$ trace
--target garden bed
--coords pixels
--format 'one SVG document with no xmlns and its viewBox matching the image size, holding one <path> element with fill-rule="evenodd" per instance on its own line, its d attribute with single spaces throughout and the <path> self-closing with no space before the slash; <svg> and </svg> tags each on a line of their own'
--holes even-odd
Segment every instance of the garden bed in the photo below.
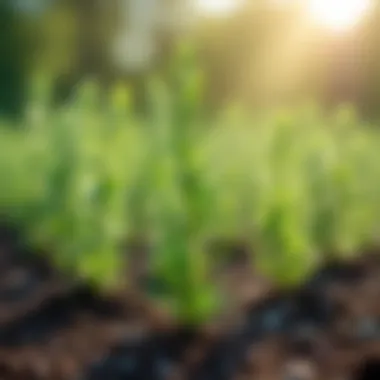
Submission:
<svg viewBox="0 0 380 380">
<path fill-rule="evenodd" d="M 58 110 L 51 108 L 45 80 L 36 87 L 36 98 L 31 100 L 20 129 L 4 121 L 0 131 L 0 214 L 22 231 L 25 242 L 8 229 L 0 229 L 0 379 L 134 380 L 246 380 L 357 380 L 378 378 L 380 354 L 380 264 L 379 249 L 360 251 L 365 244 L 379 247 L 380 201 L 379 130 L 360 121 L 352 109 L 343 106 L 333 115 L 313 106 L 294 111 L 285 109 L 256 115 L 233 107 L 208 117 L 202 99 L 202 77 L 185 46 L 171 81 L 152 77 L 147 84 L 149 105 L 143 118 L 132 111 L 130 95 L 124 88 L 116 88 L 106 105 L 99 107 L 102 95 L 92 83 L 83 84 L 74 100 Z M 240 248 L 223 244 L 213 249 L 208 244 L 221 238 L 247 241 Z M 138 235 L 151 249 L 137 246 L 119 248 Z M 352 261 L 325 262 L 326 258 L 352 257 Z M 326 264 L 316 273 L 312 273 L 322 261 Z"/>
<path fill-rule="evenodd" d="M 342 379 L 355 380 L 378 379 L 380 374 L 380 260 L 376 251 L 363 253 L 360 258 L 348 263 L 332 263 L 327 265 L 297 291 L 279 294 L 249 268 L 243 260 L 229 264 L 220 277 L 235 300 L 235 310 L 227 319 L 196 329 L 180 327 L 170 323 L 146 306 L 145 302 L 126 293 L 113 296 L 102 297 L 87 286 L 70 284 L 41 260 L 17 247 L 18 239 L 4 230 L 1 235 L 0 324 L 0 379 L 38 379 L 97 380 L 135 379 L 148 380 L 186 379 L 213 380 L 247 379 L 270 380 L 335 380 Z"/>
</svg>

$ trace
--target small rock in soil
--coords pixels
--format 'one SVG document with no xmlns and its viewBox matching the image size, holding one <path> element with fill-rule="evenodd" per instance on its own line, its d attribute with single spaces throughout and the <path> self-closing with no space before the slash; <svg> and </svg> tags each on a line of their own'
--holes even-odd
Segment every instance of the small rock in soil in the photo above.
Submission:
<svg viewBox="0 0 380 380">
<path fill-rule="evenodd" d="M 284 371 L 284 375 L 283 380 L 316 380 L 316 371 L 311 362 L 303 360 L 292 360 L 286 364 Z"/>
<path fill-rule="evenodd" d="M 290 300 L 285 298 L 275 298 L 265 301 L 259 305 L 254 305 L 248 313 L 246 330 L 251 339 L 261 339 L 259 338 L 271 334 L 276 334 L 285 331 L 291 320 L 293 309 Z"/>
<path fill-rule="evenodd" d="M 356 329 L 354 329 L 356 338 L 361 341 L 376 340 L 380 339 L 380 320 L 374 319 L 376 318 L 366 317 L 368 318 L 363 318 L 359 320 L 357 324 Z"/>
</svg>

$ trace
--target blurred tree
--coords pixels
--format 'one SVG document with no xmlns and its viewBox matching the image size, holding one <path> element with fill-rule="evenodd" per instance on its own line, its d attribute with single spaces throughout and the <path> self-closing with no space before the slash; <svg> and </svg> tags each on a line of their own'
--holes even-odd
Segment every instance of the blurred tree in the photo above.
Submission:
<svg viewBox="0 0 380 380">
<path fill-rule="evenodd" d="M 34 27 L 30 20 L 8 1 L 0 0 L 0 33 L 1 37 L 0 42 L 0 114 L 11 117 L 15 117 L 19 115 L 23 108 L 27 94 L 27 81 L 30 64 L 34 57 L 36 50 L 36 40 L 33 36 L 32 31 Z"/>
<path fill-rule="evenodd" d="M 239 99 L 252 107 L 297 103 L 313 97 L 328 106 L 344 101 L 353 101 L 369 116 L 377 113 L 377 100 L 380 94 L 380 72 L 379 68 L 380 48 L 380 11 L 373 11 L 361 28 L 350 34 L 334 37 L 307 24 L 303 13 L 296 1 L 280 7 L 270 0 L 248 1 L 234 13 L 223 18 L 199 17 L 191 7 L 191 0 L 0 0 L 0 31 L 4 37 L 0 43 L 0 112 L 11 114 L 19 113 L 25 100 L 25 87 L 29 73 L 37 67 L 56 76 L 56 99 L 60 102 L 67 98 L 82 78 L 91 77 L 99 80 L 105 89 L 116 81 L 126 81 L 134 87 L 140 103 L 144 103 L 143 81 L 145 76 L 155 70 L 165 72 L 169 67 L 176 42 L 184 35 L 191 34 L 199 52 L 201 65 L 206 71 L 207 100 L 211 108 L 219 107 L 233 99 Z"/>
</svg>

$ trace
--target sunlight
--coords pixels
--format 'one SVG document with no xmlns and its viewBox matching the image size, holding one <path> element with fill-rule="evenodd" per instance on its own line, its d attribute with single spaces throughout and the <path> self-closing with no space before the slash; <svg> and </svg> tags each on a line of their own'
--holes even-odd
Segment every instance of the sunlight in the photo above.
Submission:
<svg viewBox="0 0 380 380">
<path fill-rule="evenodd" d="M 236 9 L 237 6 L 239 1 L 237 0 L 196 0 L 196 6 L 199 11 L 204 14 L 217 15 L 223 14 L 227 14 L 231 12 Z"/>
<path fill-rule="evenodd" d="M 309 4 L 309 11 L 313 19 L 319 24 L 332 30 L 342 31 L 350 29 L 356 26 L 369 10 L 371 4 L 371 0 L 308 0 Z"/>
</svg>

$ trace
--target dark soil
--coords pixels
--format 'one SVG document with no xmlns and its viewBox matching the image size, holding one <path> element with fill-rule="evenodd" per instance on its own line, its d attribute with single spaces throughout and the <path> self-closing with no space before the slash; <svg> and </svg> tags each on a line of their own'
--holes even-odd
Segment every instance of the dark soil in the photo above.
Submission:
<svg viewBox="0 0 380 380">
<path fill-rule="evenodd" d="M 17 236 L 3 228 L 0 232 L 0 380 L 239 380 L 359 380 L 380 379 L 380 256 L 376 251 L 363 254 L 361 259 L 347 263 L 332 263 L 324 267 L 299 290 L 286 293 L 278 293 L 252 272 L 243 260 L 230 263 L 220 277 L 234 303 L 235 312 L 225 320 L 197 330 L 162 323 L 158 315 L 145 306 L 145 302 L 126 294 L 102 297 L 89 286 L 71 283 L 56 272 L 43 260 L 23 249 Z"/>
</svg>

